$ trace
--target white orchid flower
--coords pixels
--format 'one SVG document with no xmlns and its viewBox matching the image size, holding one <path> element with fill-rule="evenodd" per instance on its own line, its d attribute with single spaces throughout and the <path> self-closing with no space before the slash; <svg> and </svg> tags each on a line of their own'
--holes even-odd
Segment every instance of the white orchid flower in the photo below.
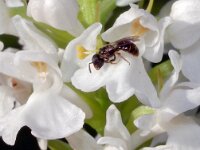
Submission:
<svg viewBox="0 0 200 150">
<path fill-rule="evenodd" d="M 156 92 L 147 74 L 142 61 L 141 56 L 142 55 L 139 51 L 139 56 L 133 56 L 125 52 L 120 53 L 127 61 L 121 58 L 120 58 L 116 64 L 104 63 L 100 70 L 96 70 L 93 65 L 88 65 L 91 63 L 93 55 L 96 53 L 97 42 L 97 38 L 102 28 L 101 24 L 97 23 L 91 26 L 87 29 L 77 38 L 69 43 L 69 44 L 66 48 L 61 67 L 64 76 L 63 77 L 64 81 L 69 82 L 71 81 L 74 86 L 79 89 L 86 92 L 95 91 L 101 87 L 105 86 L 109 97 L 111 101 L 116 102 L 121 102 L 127 99 L 134 94 L 145 104 L 151 104 L 156 107 L 158 104 Z M 149 102 L 148 98 L 153 100 Z M 150 97 L 146 97 L 147 94 Z"/>
<path fill-rule="evenodd" d="M 122 6 L 126 6 L 130 4 L 131 3 L 135 3 L 141 0 L 117 0 L 116 3 L 116 5 L 121 7 Z"/>
<path fill-rule="evenodd" d="M 122 121 L 120 113 L 114 105 L 111 105 L 108 109 L 106 115 L 106 123 L 104 131 L 104 136 L 99 138 L 98 140 L 97 140 L 92 137 L 86 132 L 84 130 L 80 130 L 80 131 L 66 138 L 72 148 L 78 150 L 86 150 L 90 149 L 99 150 L 132 150 L 136 147 L 135 144 L 137 144 L 138 140 L 134 138 L 138 137 L 134 133 L 132 136 L 124 125 Z"/>
<path fill-rule="evenodd" d="M 14 16 L 12 20 L 17 33 L 19 36 L 20 40 L 23 45 L 23 48 L 26 50 L 36 50 L 47 53 L 47 54 L 51 55 L 51 56 L 57 64 L 60 63 L 60 57 L 63 57 L 60 55 L 64 55 L 59 51 L 57 47 L 53 42 L 52 40 L 51 40 L 44 34 L 39 30 L 30 22 L 18 16 Z M 66 85 L 64 90 L 66 93 L 63 92 L 62 94 L 65 95 L 66 98 L 69 99 L 73 100 L 73 103 L 82 108 L 86 114 L 86 117 L 89 118 L 93 115 L 92 114 L 91 110 L 83 100 L 69 88 Z"/>
<path fill-rule="evenodd" d="M 75 36 L 77 36 L 81 34 L 81 33 L 84 29 L 80 22 L 79 22 L 77 17 L 79 9 L 78 5 L 76 1 L 77 0 L 58 0 L 60 1 L 54 0 L 30 0 L 28 4 L 27 11 L 27 15 L 32 17 L 37 21 L 43 22 L 52 26 L 59 29 L 64 30 Z"/>
<path fill-rule="evenodd" d="M 160 108 L 155 108 L 155 113 L 147 115 L 142 116 L 135 120 L 135 125 L 142 131 L 140 136 L 145 136 L 150 133 L 155 135 L 154 136 L 167 131 L 168 137 L 166 145 L 171 146 L 175 149 L 188 150 L 188 149 L 195 150 L 200 146 L 198 141 L 200 138 L 200 127 L 192 118 L 181 115 L 183 113 L 189 110 L 196 108 L 200 103 L 200 98 L 199 91 L 200 93 L 200 88 L 192 88 L 193 84 L 188 83 L 180 84 L 176 84 L 182 64 L 182 62 L 178 53 L 174 51 L 169 51 L 169 55 L 171 62 L 174 67 L 174 72 L 170 78 L 166 83 L 163 88 L 160 94 L 160 98 L 161 104 Z M 195 130 L 189 130 L 193 128 Z"/>
<path fill-rule="evenodd" d="M 69 135 L 79 130 L 82 126 L 84 122 L 85 115 L 82 110 L 70 102 L 62 93 L 65 93 L 65 89 L 63 87 L 63 83 L 61 79 L 61 74 L 58 67 L 56 63 L 51 56 L 43 52 L 35 50 L 36 51 L 25 51 L 17 52 L 16 54 L 7 52 L 3 52 L 0 54 L 1 60 L 1 73 L 14 77 L 19 78 L 25 81 L 32 83 L 33 87 L 33 92 L 27 100 L 27 102 L 20 107 L 17 108 L 8 113 L 2 118 L 0 120 L 1 124 L 0 128 L 0 132 L 4 141 L 9 144 L 13 145 L 15 141 L 17 134 L 21 127 L 26 125 L 31 128 L 33 135 L 39 138 L 44 139 L 51 139 L 64 137 Z M 9 70 L 10 66 L 11 64 L 13 69 Z"/>
<path fill-rule="evenodd" d="M 116 20 L 113 26 L 101 35 L 105 41 L 112 42 L 120 39 L 125 37 L 134 36 L 138 36 L 140 40 L 138 44 L 143 45 L 143 48 L 140 48 L 140 52 L 143 57 L 152 62 L 158 62 L 162 59 L 163 53 L 163 39 L 166 27 L 171 23 L 170 17 L 166 17 L 158 21 L 156 19 L 154 16 L 142 9 L 139 9 L 137 5 L 131 4 L 131 8 L 127 11 L 121 14 Z"/>
<path fill-rule="evenodd" d="M 200 69 L 199 71 L 200 59 L 199 61 L 200 52 L 199 50 L 200 46 L 199 42 L 200 42 L 200 12 L 200 1 L 198 0 L 189 0 L 191 1 L 184 0 L 180 0 L 175 2 L 172 6 L 170 16 L 173 20 L 173 23 L 169 26 L 168 33 L 168 37 L 175 48 L 176 48 L 180 51 L 183 62 L 182 73 L 191 81 L 200 84 Z"/>
</svg>

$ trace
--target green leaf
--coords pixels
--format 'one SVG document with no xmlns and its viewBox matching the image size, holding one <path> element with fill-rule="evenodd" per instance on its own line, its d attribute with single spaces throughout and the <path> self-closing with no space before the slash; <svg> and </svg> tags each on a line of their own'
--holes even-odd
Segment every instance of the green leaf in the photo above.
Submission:
<svg viewBox="0 0 200 150">
<path fill-rule="evenodd" d="M 113 12 L 116 7 L 116 0 L 102 0 L 100 4 L 100 19 L 102 24 L 104 25 L 108 20 L 111 16 Z"/>
<path fill-rule="evenodd" d="M 157 87 L 157 88 L 159 92 L 162 87 L 165 80 L 171 75 L 173 69 L 173 65 L 172 67 L 170 60 L 168 60 L 156 66 L 152 69 L 148 72 L 150 73 L 148 73 L 154 85 Z"/>
<path fill-rule="evenodd" d="M 83 92 L 77 89 L 70 84 L 66 84 L 74 91 L 88 104 L 91 109 L 93 113 L 93 117 L 91 119 L 87 119 L 85 122 L 91 126 L 93 128 L 100 134 L 103 134 L 105 124 L 106 120 L 106 111 L 108 107 L 109 107 L 111 103 L 108 97 L 106 90 L 103 88 L 100 89 L 94 92 L 87 92 L 89 93 Z"/>
<path fill-rule="evenodd" d="M 72 35 L 65 31 L 57 29 L 44 23 L 33 21 L 34 25 L 40 30 L 50 37 L 60 48 L 66 48 L 67 44 L 73 39 L 75 38 Z"/>
<path fill-rule="evenodd" d="M 78 16 L 78 17 L 81 22 L 86 28 L 92 24 L 99 21 L 100 17 L 99 15 L 101 14 L 99 14 L 100 8 L 99 1 L 97 0 L 77 0 L 79 5 L 80 9 Z"/>
<path fill-rule="evenodd" d="M 62 141 L 58 140 L 51 140 L 49 141 L 48 142 L 48 146 L 50 150 L 72 150 L 72 148 L 66 143 Z"/>
</svg>

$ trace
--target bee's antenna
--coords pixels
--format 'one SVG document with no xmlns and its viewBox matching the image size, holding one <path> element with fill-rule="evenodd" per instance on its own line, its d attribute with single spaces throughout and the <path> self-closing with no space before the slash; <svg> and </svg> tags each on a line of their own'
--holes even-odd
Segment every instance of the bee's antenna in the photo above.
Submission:
<svg viewBox="0 0 200 150">
<path fill-rule="evenodd" d="M 88 65 L 89 69 L 90 74 L 91 72 L 91 70 L 90 65 L 94 62 L 90 62 Z"/>
</svg>

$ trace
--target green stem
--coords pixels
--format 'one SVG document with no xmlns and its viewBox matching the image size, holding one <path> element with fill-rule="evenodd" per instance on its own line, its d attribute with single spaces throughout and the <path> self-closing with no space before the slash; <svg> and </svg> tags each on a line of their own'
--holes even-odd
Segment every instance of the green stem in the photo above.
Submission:
<svg viewBox="0 0 200 150">
<path fill-rule="evenodd" d="M 153 9 L 154 0 L 150 0 L 146 10 L 147 12 L 151 13 L 152 7 Z"/>
</svg>

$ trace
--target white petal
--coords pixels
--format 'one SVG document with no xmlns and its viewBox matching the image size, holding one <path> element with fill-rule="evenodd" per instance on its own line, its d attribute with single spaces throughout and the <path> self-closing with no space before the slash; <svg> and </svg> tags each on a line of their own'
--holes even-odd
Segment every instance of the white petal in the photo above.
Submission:
<svg viewBox="0 0 200 150">
<path fill-rule="evenodd" d="M 61 95 L 65 98 L 69 100 L 72 104 L 74 104 L 80 108 L 85 112 L 86 116 L 86 118 L 91 118 L 93 115 L 93 113 L 89 106 L 85 103 L 83 99 L 82 99 L 72 90 L 68 87 L 67 86 L 63 86 L 63 88 L 61 92 Z"/>
<path fill-rule="evenodd" d="M 104 66 L 99 70 L 95 70 L 92 64 L 91 67 L 92 71 L 90 74 L 89 69 L 89 67 L 87 67 L 80 69 L 76 71 L 71 79 L 73 85 L 77 88 L 82 90 L 83 91 L 88 92 L 95 91 L 101 87 L 105 85 L 107 78 L 109 77 L 107 72 L 105 70 L 106 66 Z"/>
<path fill-rule="evenodd" d="M 117 138 L 121 139 L 125 141 L 128 141 L 130 137 L 130 135 L 127 129 L 122 122 L 120 113 L 114 105 L 111 105 L 108 109 L 106 113 L 106 125 L 104 131 L 104 136 L 108 136 L 110 137 Z"/>
<path fill-rule="evenodd" d="M 12 92 L 10 88 L 5 86 L 2 86 L 1 84 L 0 89 L 0 117 L 4 116 L 5 115 L 10 112 L 13 108 L 15 104 L 14 104 L 16 101 L 15 97 L 14 97 Z"/>
<path fill-rule="evenodd" d="M 176 1 L 173 5 L 171 9 L 171 13 L 170 15 L 174 20 L 185 21 L 183 22 L 194 23 L 199 22 L 200 20 L 199 16 L 200 12 L 200 1 L 198 0 L 189 0 L 191 1 L 185 0 L 178 0 L 180 1 Z"/>
<path fill-rule="evenodd" d="M 15 55 L 14 53 L 6 52 L 1 52 L 0 55 L 0 72 L 6 75 L 11 76 L 15 78 L 17 78 L 23 80 L 28 81 L 32 78 L 28 78 L 27 76 L 23 76 L 22 73 L 21 75 L 17 67 L 13 67 L 15 66 L 14 59 Z"/>
<path fill-rule="evenodd" d="M 176 51 L 170 50 L 168 54 L 172 65 L 174 68 L 173 74 L 171 76 L 166 82 L 163 87 L 160 93 L 160 99 L 164 99 L 169 95 L 169 91 L 170 92 L 177 81 L 179 77 L 179 72 L 181 71 L 182 67 L 182 61 L 179 54 Z"/>
<path fill-rule="evenodd" d="M 156 63 L 162 60 L 164 49 L 164 37 L 166 28 L 171 24 L 171 19 L 169 17 L 165 17 L 165 18 L 160 19 L 158 23 L 159 31 L 159 38 L 156 43 L 156 44 L 152 46 L 146 47 L 146 50 L 144 54 L 144 57 L 148 60 L 155 63 Z"/>
<path fill-rule="evenodd" d="M 127 11 L 123 13 L 118 17 L 116 21 L 112 27 L 102 34 L 102 38 L 106 41 L 112 42 L 120 39 L 126 37 L 132 36 L 133 34 L 133 30 L 136 30 L 132 26 L 133 21 L 139 18 L 140 18 L 140 24 L 144 27 L 149 28 L 153 33 L 154 34 L 149 37 L 149 35 L 146 35 L 147 41 L 146 41 L 148 45 L 153 43 L 150 43 L 156 39 L 151 37 L 153 36 L 157 36 L 155 32 L 153 31 L 158 32 L 157 22 L 153 16 L 149 14 L 144 10 L 143 9 L 139 9 L 137 5 L 131 4 L 131 8 Z"/>
<path fill-rule="evenodd" d="M 4 45 L 0 40 L 0 51 L 2 51 L 4 47 Z"/>
<path fill-rule="evenodd" d="M 43 51 L 32 50 L 28 50 L 26 51 L 20 51 L 16 53 L 15 58 L 15 64 L 22 68 L 24 67 L 22 66 L 26 64 L 24 63 L 28 63 L 30 64 L 32 62 L 43 62 L 50 67 L 54 69 L 57 73 L 61 75 L 61 72 L 59 68 L 58 69 L 57 60 L 55 57 L 58 55 L 53 55 L 46 53 Z M 33 66 L 28 69 L 30 70 L 34 69 L 33 68 Z"/>
<path fill-rule="evenodd" d="M 37 139 L 38 144 L 41 150 L 47 150 L 48 145 L 48 141 L 43 139 Z"/>
<path fill-rule="evenodd" d="M 10 112 L 9 114 L 4 117 L 0 119 L 0 125 L 1 123 L 0 130 L 0 134 L 2 137 L 3 141 L 10 145 L 14 145 L 18 131 L 24 126 L 25 126 L 23 119 L 21 119 L 18 115 L 23 111 L 24 107 L 25 106 L 20 106 L 22 107 L 19 107 Z"/>
<path fill-rule="evenodd" d="M 126 6 L 131 3 L 134 3 L 139 1 L 141 0 L 117 0 L 116 3 L 117 6 Z"/>
<path fill-rule="evenodd" d="M 164 145 L 159 145 L 161 146 L 152 147 L 148 147 L 140 149 L 142 150 L 175 150 L 173 146 Z"/>
<path fill-rule="evenodd" d="M 200 63 L 199 57 L 200 55 L 200 50 L 199 52 L 200 45 L 198 41 L 197 43 L 190 47 L 181 51 L 181 57 L 183 62 L 182 71 L 185 76 L 191 81 L 195 83 L 200 83 L 200 77 L 199 79 L 200 73 L 199 67 Z"/>
<path fill-rule="evenodd" d="M 105 146 L 104 150 L 127 150 L 128 148 L 128 144 L 127 146 L 126 142 L 119 138 L 107 137 L 106 135 L 105 137 L 101 137 L 97 142 L 98 144 L 105 145 Z"/>
<path fill-rule="evenodd" d="M 163 104 L 163 105 L 162 109 L 169 113 L 173 114 L 172 118 L 182 113 L 195 108 L 196 107 L 200 105 L 200 88 L 195 88 L 197 89 L 176 89 L 172 91 L 170 95 L 166 98 Z"/>
<path fill-rule="evenodd" d="M 200 37 L 199 32 L 198 32 L 200 28 L 199 26 L 200 18 L 199 20 L 200 8 L 200 2 L 197 0 L 189 0 L 191 1 L 184 0 L 180 0 L 182 1 L 178 1 L 173 4 L 170 16 L 171 16 L 174 21 L 174 22 L 169 28 L 169 38 L 172 43 L 176 48 L 181 49 L 186 48 L 190 46 L 196 42 Z"/>
<path fill-rule="evenodd" d="M 76 55 L 77 54 L 76 47 L 77 45 L 82 46 L 87 50 L 95 50 L 96 48 L 96 39 L 101 30 L 102 26 L 100 23 L 95 23 L 89 27 L 77 38 L 71 41 L 66 48 L 63 58 L 62 64 L 61 65 L 61 69 L 64 76 L 63 75 L 63 79 L 65 82 L 69 82 L 71 78 L 74 73 L 79 67 L 79 63 L 81 63 L 81 60 L 78 59 Z"/>
<path fill-rule="evenodd" d="M 183 49 L 187 48 L 192 45 L 200 39 L 200 37 L 199 32 L 200 28 L 199 24 L 189 24 L 186 22 L 176 21 L 169 26 L 168 31 L 168 37 L 173 46 L 178 49 Z"/>
<path fill-rule="evenodd" d="M 113 69 L 112 73 L 114 72 L 114 74 L 112 74 L 112 78 L 109 79 L 106 84 L 106 88 L 110 99 L 114 102 L 119 102 L 123 101 L 127 99 L 134 94 L 136 94 L 136 95 L 142 103 L 155 107 L 159 105 L 158 103 L 159 103 L 155 89 L 146 72 L 144 68 L 144 65 L 141 58 L 129 58 L 133 56 L 127 56 L 126 59 L 132 64 L 128 65 L 126 61 L 122 60 L 120 64 L 117 64 L 117 66 L 114 71 L 114 69 Z"/>
<path fill-rule="evenodd" d="M 90 150 L 88 149 L 94 150 L 98 150 L 102 149 L 96 142 L 94 138 L 85 131 L 83 130 L 81 130 L 73 134 L 66 138 L 72 148 L 78 150 Z"/>
<path fill-rule="evenodd" d="M 27 13 L 27 14 L 35 19 L 35 20 L 46 23 L 56 28 L 67 31 L 71 34 L 75 36 L 76 36 L 80 35 L 83 30 L 83 28 L 79 21 L 77 17 L 79 9 L 77 2 L 74 0 L 59 0 L 61 1 L 53 0 L 30 0 L 28 4 Z"/>
<path fill-rule="evenodd" d="M 142 144 L 150 139 L 156 135 L 152 133 L 151 133 L 146 136 L 141 136 L 141 135 L 143 131 L 141 130 L 136 130 L 131 136 L 131 149 L 135 149 Z"/>
<path fill-rule="evenodd" d="M 24 6 L 23 2 L 20 0 L 7 0 L 5 1 L 8 7 L 20 7 Z"/>
<path fill-rule="evenodd" d="M 168 136 L 166 132 L 161 134 L 160 134 L 154 137 L 151 143 L 151 146 L 154 146 L 159 145 L 165 143 L 166 143 Z"/>
<path fill-rule="evenodd" d="M 134 123 L 136 126 L 137 127 L 140 129 L 150 131 L 156 124 L 157 123 L 156 120 L 157 119 L 155 115 L 154 114 L 150 114 L 148 115 L 144 115 L 140 117 L 135 120 L 134 119 Z"/>
<path fill-rule="evenodd" d="M 0 0 L 0 15 L 1 13 L 0 18 L 0 34 L 2 34 L 8 31 L 8 27 L 10 22 L 10 19 L 8 9 L 6 6 L 4 1 L 2 0 Z"/>
<path fill-rule="evenodd" d="M 32 132 L 32 134 L 39 138 L 48 139 L 53 139 L 62 138 L 68 136 L 81 129 L 83 125 L 84 121 L 85 115 L 79 108 L 74 105 L 70 103 L 65 99 L 57 95 L 56 95 L 51 91 L 44 91 L 41 93 L 35 93 L 31 96 L 26 104 L 25 110 L 23 112 L 24 119 L 26 123 L 27 126 L 31 128 Z"/>
<path fill-rule="evenodd" d="M 173 146 L 173 150 L 195 150 L 199 149 L 200 145 L 199 141 L 200 139 L 200 127 L 195 121 L 190 118 L 184 117 L 180 117 L 175 120 L 174 121 L 174 125 L 170 126 L 169 125 L 168 134 L 168 140 L 166 144 L 170 146 L 171 145 Z"/>
<path fill-rule="evenodd" d="M 19 16 L 15 16 L 12 20 L 13 20 L 13 23 L 17 31 L 21 41 L 24 45 L 24 49 L 31 50 L 37 50 L 44 51 L 47 53 L 53 54 L 57 53 L 57 48 L 53 42 L 43 33 L 36 28 L 31 22 L 27 21 Z"/>
</svg>

